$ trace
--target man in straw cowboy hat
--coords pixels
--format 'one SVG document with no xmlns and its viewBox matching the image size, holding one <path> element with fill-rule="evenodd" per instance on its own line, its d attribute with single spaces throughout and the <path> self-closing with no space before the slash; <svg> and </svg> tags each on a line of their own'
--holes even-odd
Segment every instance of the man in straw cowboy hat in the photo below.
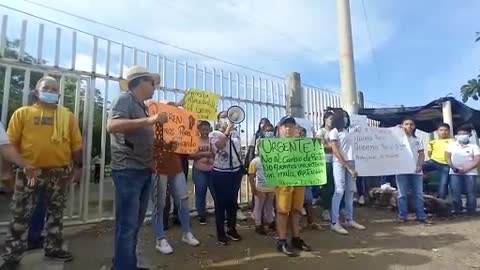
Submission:
<svg viewBox="0 0 480 270">
<path fill-rule="evenodd" d="M 157 123 L 164 124 L 167 120 L 167 114 L 163 112 L 155 115 L 149 115 L 147 106 L 143 102 L 152 98 L 155 88 L 160 84 L 160 75 L 148 72 L 144 67 L 135 66 L 126 70 L 123 78 L 120 82 L 120 87 L 124 92 L 113 102 L 107 126 L 107 130 L 111 133 L 111 160 L 112 176 L 115 187 L 115 203 L 116 213 L 114 255 L 112 269 L 119 270 L 147 269 L 137 267 L 136 245 L 138 233 L 147 209 L 152 177 L 153 125 Z"/>
<path fill-rule="evenodd" d="M 12 204 L 12 212 L 13 220 L 10 225 L 10 232 L 5 245 L 4 263 L 0 269 L 12 269 L 16 268 L 26 247 L 26 242 L 31 212 L 36 203 L 35 201 L 40 193 L 44 194 L 48 214 L 47 227 L 47 234 L 44 247 L 46 258 L 63 261 L 69 261 L 73 259 L 72 253 L 62 249 L 63 213 L 65 207 L 67 187 L 72 178 L 72 165 L 75 181 L 80 181 L 82 168 L 82 139 L 77 119 L 68 109 L 58 104 L 60 95 L 58 82 L 54 78 L 46 76 L 40 79 L 32 93 L 34 101 L 34 105 L 22 107 L 15 111 L 10 120 L 7 131 L 10 141 L 19 151 L 26 162 L 38 169 L 34 177 L 23 169 L 18 172 Z"/>
</svg>

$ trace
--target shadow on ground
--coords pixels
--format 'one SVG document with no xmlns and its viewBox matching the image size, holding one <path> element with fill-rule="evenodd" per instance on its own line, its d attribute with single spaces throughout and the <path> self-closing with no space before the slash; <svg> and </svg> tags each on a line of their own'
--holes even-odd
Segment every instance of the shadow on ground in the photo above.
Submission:
<svg viewBox="0 0 480 270">
<path fill-rule="evenodd" d="M 149 224 L 143 227 L 139 242 L 140 264 L 157 269 L 272 269 L 278 270 L 289 269 L 363 269 L 455 269 L 480 269 L 480 257 L 478 253 L 480 246 L 480 220 L 463 218 L 454 220 L 440 220 L 433 226 L 418 225 L 414 223 L 399 226 L 393 221 L 393 213 L 376 209 L 364 208 L 358 210 L 358 220 L 368 226 L 367 231 L 352 231 L 349 236 L 339 236 L 328 230 L 322 231 L 305 231 L 303 236 L 314 248 L 313 252 L 303 253 L 298 258 L 288 258 L 275 251 L 274 235 L 262 236 L 254 234 L 252 226 L 248 223 L 241 224 L 239 230 L 245 240 L 224 247 L 215 244 L 213 216 L 208 226 L 199 226 L 196 221 L 192 220 L 194 233 L 202 243 L 198 248 L 189 247 L 179 241 L 180 235 L 178 228 L 171 229 L 168 233 L 171 243 L 175 250 L 173 255 L 162 255 L 155 251 L 153 227 Z M 65 269 L 109 269 L 113 247 L 113 230 L 110 223 L 104 223 L 68 237 L 70 248 L 76 256 L 75 261 L 65 265 Z"/>
</svg>

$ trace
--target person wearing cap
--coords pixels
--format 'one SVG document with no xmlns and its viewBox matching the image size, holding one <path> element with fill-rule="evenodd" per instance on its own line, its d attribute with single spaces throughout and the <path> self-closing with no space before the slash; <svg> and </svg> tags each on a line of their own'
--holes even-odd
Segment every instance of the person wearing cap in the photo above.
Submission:
<svg viewBox="0 0 480 270">
<path fill-rule="evenodd" d="M 74 181 L 79 181 L 81 177 L 82 166 L 82 138 L 77 119 L 68 109 L 58 104 L 60 95 L 58 82 L 54 78 L 46 76 L 40 79 L 32 93 L 34 100 L 34 105 L 21 107 L 13 113 L 9 123 L 7 132 L 10 142 L 19 152 L 24 160 L 37 169 L 35 179 L 28 175 L 25 170 L 19 170 L 12 203 L 12 211 L 13 221 L 11 222 L 9 235 L 6 240 L 4 258 L 4 264 L 1 269 L 11 269 L 17 266 L 26 247 L 25 241 L 27 237 L 29 217 L 36 202 L 31 200 L 43 192 L 46 203 L 48 216 L 47 227 L 47 234 L 44 245 L 46 258 L 63 261 L 70 261 L 74 258 L 71 253 L 62 249 L 63 241 L 62 233 L 63 229 L 63 213 L 65 206 L 67 189 L 73 173 Z"/>
<path fill-rule="evenodd" d="M 348 231 L 339 223 L 340 209 L 342 197 L 344 201 L 344 209 L 346 224 L 348 227 L 360 230 L 365 230 L 364 226 L 356 222 L 353 218 L 353 213 L 354 181 L 358 175 L 355 169 L 355 166 L 353 158 L 353 139 L 346 129 L 348 119 L 345 119 L 342 109 L 334 112 L 333 119 L 333 128 L 329 133 L 329 143 L 331 147 L 333 155 L 333 166 L 334 186 L 335 190 L 332 198 L 331 213 L 331 230 L 339 234 L 347 235 Z"/>
<path fill-rule="evenodd" d="M 292 234 L 291 245 L 293 248 L 305 251 L 310 251 L 311 247 L 306 242 L 300 238 L 300 218 L 304 203 L 305 187 L 297 186 L 284 186 L 275 188 L 276 200 L 277 218 L 276 220 L 278 237 L 277 248 L 278 250 L 288 256 L 297 256 L 298 254 L 292 250 L 287 241 L 288 227 L 289 223 Z M 295 118 L 291 116 L 284 116 L 277 125 L 278 137 L 299 137 Z"/>
<path fill-rule="evenodd" d="M 163 124 L 167 122 L 167 115 L 164 111 L 154 115 L 150 115 L 144 101 L 151 99 L 156 88 L 160 82 L 160 75 L 150 73 L 144 68 L 137 65 L 126 70 L 120 84 L 122 92 L 118 98 L 113 102 L 107 125 L 107 130 L 111 136 L 111 160 L 112 176 L 115 188 L 115 229 L 113 270 L 122 270 L 146 269 L 137 266 L 136 248 L 139 230 L 145 218 L 151 187 L 152 176 L 153 132 L 152 126 L 157 123 Z"/>
</svg>

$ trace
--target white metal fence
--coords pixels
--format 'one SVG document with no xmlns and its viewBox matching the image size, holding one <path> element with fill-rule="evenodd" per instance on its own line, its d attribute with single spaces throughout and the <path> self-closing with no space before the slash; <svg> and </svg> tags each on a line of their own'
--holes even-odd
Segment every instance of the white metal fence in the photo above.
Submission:
<svg viewBox="0 0 480 270">
<path fill-rule="evenodd" d="M 13 110 L 28 103 L 29 94 L 39 77 L 47 74 L 59 78 L 62 96 L 61 103 L 73 110 L 80 121 L 84 138 L 85 151 L 84 162 L 85 166 L 84 177 L 79 187 L 71 186 L 66 217 L 74 221 L 89 222 L 112 218 L 114 214 L 114 204 L 113 187 L 109 175 L 104 173 L 108 170 L 108 149 L 109 145 L 105 128 L 108 110 L 111 102 L 120 92 L 118 84 L 119 77 L 124 69 L 132 65 L 142 65 L 162 75 L 162 85 L 154 98 L 160 100 L 177 100 L 181 98 L 185 90 L 191 88 L 207 90 L 222 95 L 218 110 L 224 110 L 233 105 L 240 105 L 246 112 L 247 117 L 242 127 L 243 145 L 247 144 L 257 128 L 258 121 L 263 117 L 267 117 L 273 122 L 277 122 L 285 113 L 285 82 L 279 78 L 249 73 L 240 74 L 240 71 L 228 72 L 223 70 L 175 60 L 159 54 L 132 47 L 127 44 L 106 39 L 80 31 L 47 23 L 29 24 L 24 18 L 19 25 L 10 22 L 10 18 L 4 14 L 2 18 L 0 37 L 0 72 L 3 76 L 0 80 L 3 85 L 1 119 L 5 126 Z M 340 107 L 340 98 L 338 94 L 305 86 L 305 117 L 318 129 L 321 123 L 321 114 L 326 107 Z M 96 180 L 91 169 L 94 155 L 100 156 L 100 178 Z M 245 180 L 239 202 L 247 202 L 249 197 L 247 184 Z M 5 222 L 10 219 L 6 217 L 0 217 L 0 221 Z"/>
</svg>

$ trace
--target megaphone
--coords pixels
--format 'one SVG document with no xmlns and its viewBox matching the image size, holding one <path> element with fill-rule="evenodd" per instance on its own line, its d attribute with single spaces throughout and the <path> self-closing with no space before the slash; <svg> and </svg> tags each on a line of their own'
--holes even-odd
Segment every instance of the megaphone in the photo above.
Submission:
<svg viewBox="0 0 480 270">
<path fill-rule="evenodd" d="M 241 123 L 245 120 L 246 115 L 244 110 L 241 107 L 237 106 L 231 106 L 227 111 L 227 117 L 233 124 L 237 124 L 237 125 Z"/>
</svg>

